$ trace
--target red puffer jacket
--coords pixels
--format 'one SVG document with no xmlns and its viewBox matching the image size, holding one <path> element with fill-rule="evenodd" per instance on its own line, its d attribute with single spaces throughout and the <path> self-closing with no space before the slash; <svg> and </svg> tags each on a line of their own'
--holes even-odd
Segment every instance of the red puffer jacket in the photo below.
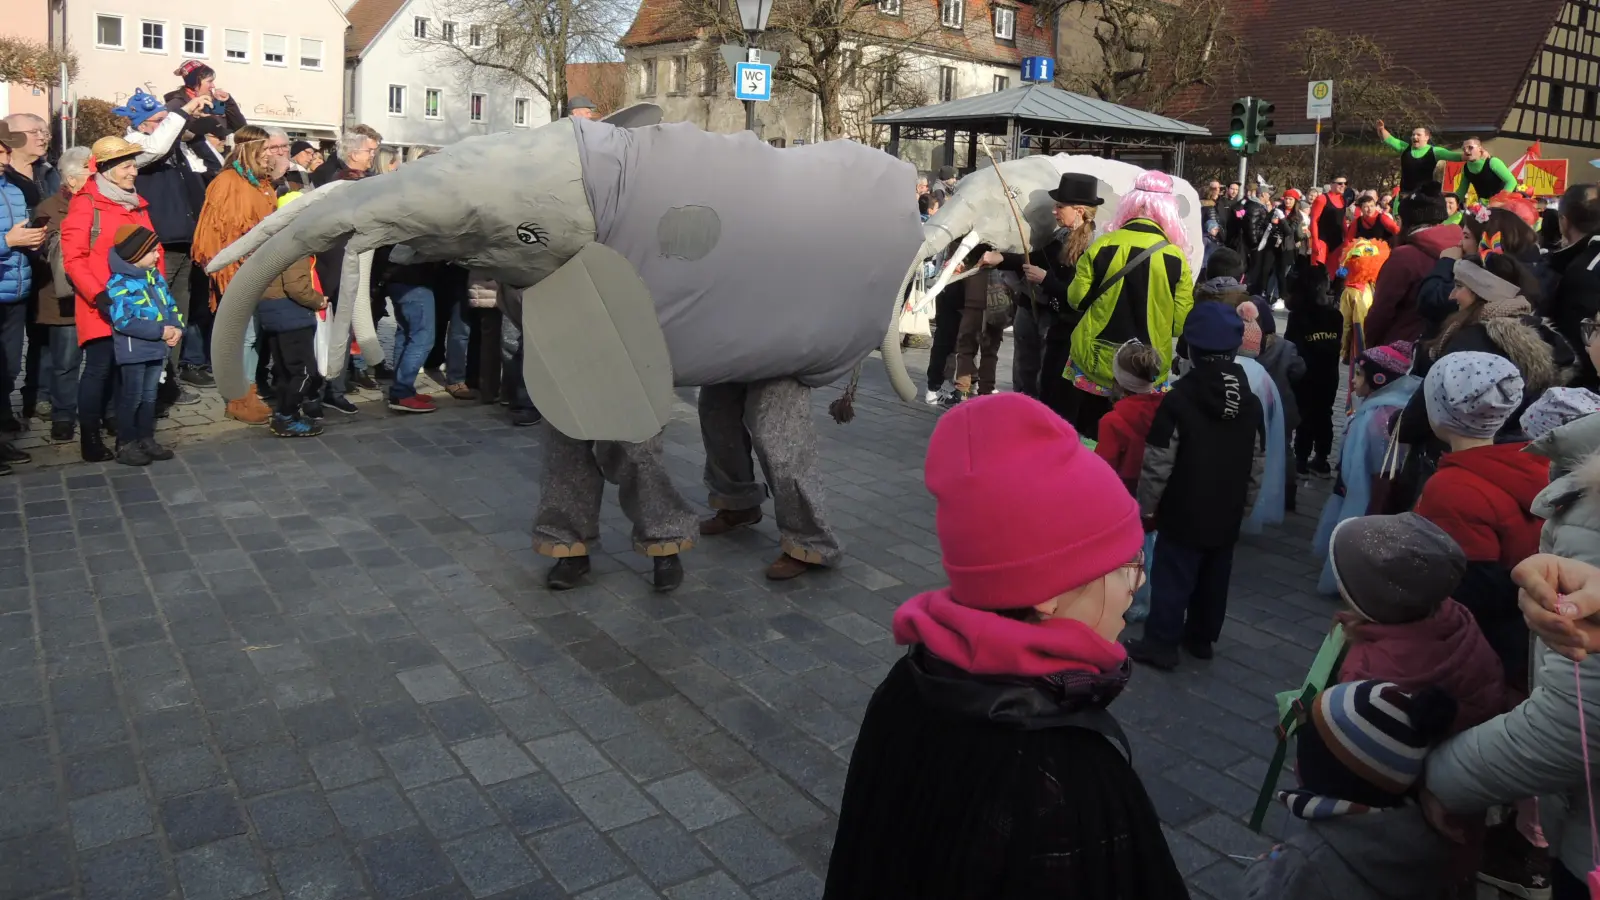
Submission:
<svg viewBox="0 0 1600 900">
<path fill-rule="evenodd" d="M 1542 520 L 1529 511 L 1534 498 L 1549 482 L 1549 460 L 1534 454 L 1522 452 L 1527 443 L 1514 442 L 1448 453 L 1441 458 L 1436 474 L 1428 480 L 1413 510 L 1448 533 L 1461 547 L 1469 562 L 1496 562 L 1510 568 L 1537 552 Z"/>
<path fill-rule="evenodd" d="M 1339 672 L 1339 682 L 1374 679 L 1393 683 L 1410 693 L 1431 685 L 1446 689 L 1457 701 L 1458 709 L 1451 733 L 1458 733 L 1506 712 L 1515 704 L 1506 687 L 1500 662 L 1471 613 L 1457 601 L 1448 599 L 1433 616 L 1420 621 L 1402 624 L 1363 623 L 1347 629 L 1349 648 Z"/>
<path fill-rule="evenodd" d="M 110 272 L 107 254 L 114 251 L 115 237 L 118 228 L 130 224 L 154 230 L 148 212 L 148 203 L 141 197 L 132 211 L 102 196 L 96 175 L 71 200 L 66 217 L 61 226 L 61 245 L 65 272 L 73 284 L 76 294 L 76 327 L 80 346 L 94 339 L 110 337 L 112 330 L 109 320 L 95 305 L 95 298 L 105 291 Z M 93 247 L 89 246 L 91 232 L 96 226 L 95 215 L 98 211 L 98 230 Z M 164 249 L 161 249 L 158 267 L 165 273 Z"/>
</svg>

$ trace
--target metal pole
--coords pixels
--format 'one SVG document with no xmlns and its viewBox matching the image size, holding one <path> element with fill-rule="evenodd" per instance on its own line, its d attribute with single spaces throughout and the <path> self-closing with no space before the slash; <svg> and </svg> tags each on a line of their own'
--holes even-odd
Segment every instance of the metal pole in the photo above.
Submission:
<svg viewBox="0 0 1600 900">
<path fill-rule="evenodd" d="M 1319 116 L 1316 120 L 1315 142 L 1314 149 L 1313 168 L 1309 187 L 1316 187 L 1319 183 L 1320 157 L 1320 136 L 1322 128 L 1322 120 Z"/>
<path fill-rule="evenodd" d="M 758 32 L 747 32 L 746 61 L 752 63 L 760 63 L 760 55 L 757 46 Z M 745 130 L 756 133 L 755 101 L 743 100 L 745 111 Z"/>
<path fill-rule="evenodd" d="M 1239 160 L 1238 180 L 1240 187 L 1240 201 L 1242 202 L 1248 195 L 1249 187 L 1247 182 L 1248 166 L 1248 157 L 1241 152 Z"/>
<path fill-rule="evenodd" d="M 752 132 L 756 132 L 755 115 L 755 102 L 750 100 L 743 101 L 745 109 L 745 130 Z"/>
</svg>

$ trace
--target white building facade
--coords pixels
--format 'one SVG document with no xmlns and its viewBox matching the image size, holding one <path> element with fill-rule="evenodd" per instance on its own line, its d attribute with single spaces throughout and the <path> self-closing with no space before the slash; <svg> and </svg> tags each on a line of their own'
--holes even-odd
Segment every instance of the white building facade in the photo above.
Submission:
<svg viewBox="0 0 1600 900">
<path fill-rule="evenodd" d="M 343 66 L 346 19 L 334 0 L 273 0 L 269 2 L 215 2 L 211 0 L 163 0 L 159 3 L 124 0 L 97 0 L 66 5 L 66 38 L 79 57 L 80 71 L 72 91 L 79 97 L 95 97 L 121 105 L 137 88 L 160 97 L 182 85 L 174 72 L 185 59 L 198 59 L 216 71 L 216 85 L 233 96 L 249 122 L 282 127 L 296 137 L 332 138 L 342 122 Z"/>
<path fill-rule="evenodd" d="M 506 75 L 463 67 L 454 51 L 438 45 L 443 40 L 459 42 L 470 48 L 490 39 L 487 25 L 450 19 L 427 0 L 359 0 L 349 9 L 353 33 L 346 55 L 346 107 L 343 119 L 347 125 L 366 124 L 381 132 L 384 144 L 412 152 L 441 147 L 473 136 L 534 128 L 550 122 L 548 102 L 529 87 Z"/>
</svg>

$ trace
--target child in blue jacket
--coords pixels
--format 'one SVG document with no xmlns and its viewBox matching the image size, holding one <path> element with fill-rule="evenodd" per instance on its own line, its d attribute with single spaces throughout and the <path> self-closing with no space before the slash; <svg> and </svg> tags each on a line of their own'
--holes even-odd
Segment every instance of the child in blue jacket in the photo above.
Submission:
<svg viewBox="0 0 1600 900">
<path fill-rule="evenodd" d="M 150 229 L 130 224 L 119 227 L 107 258 L 111 274 L 106 289 L 115 356 L 120 372 L 120 390 L 118 402 L 117 462 L 132 466 L 147 466 L 154 460 L 170 460 L 174 454 L 154 440 L 156 394 L 170 347 L 175 346 L 183 332 L 184 322 L 159 268 L 158 238 Z"/>
</svg>

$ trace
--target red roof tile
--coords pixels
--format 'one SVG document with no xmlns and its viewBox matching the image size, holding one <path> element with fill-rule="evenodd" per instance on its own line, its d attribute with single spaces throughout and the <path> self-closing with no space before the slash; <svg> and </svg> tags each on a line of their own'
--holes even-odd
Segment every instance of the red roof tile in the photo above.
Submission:
<svg viewBox="0 0 1600 900">
<path fill-rule="evenodd" d="M 351 29 L 346 42 L 345 58 L 357 58 L 376 37 L 407 0 L 357 0 L 346 13 Z"/>
<path fill-rule="evenodd" d="M 566 66 L 568 97 L 583 95 L 595 103 L 597 116 L 605 116 L 615 111 L 625 97 L 626 65 L 619 62 L 603 62 L 599 63 L 571 63 Z"/>
<path fill-rule="evenodd" d="M 1213 90 L 1191 94 L 1188 103 L 1179 102 L 1165 112 L 1210 127 L 1214 133 L 1225 133 L 1229 106 L 1236 96 L 1255 95 L 1275 103 L 1279 131 L 1310 131 L 1310 123 L 1303 120 L 1306 78 L 1300 73 L 1301 57 L 1294 44 L 1305 30 L 1317 27 L 1343 31 L 1353 26 L 1391 51 L 1397 63 L 1411 68 L 1442 103 L 1434 125 L 1445 132 L 1492 131 L 1500 128 L 1513 100 L 1566 0 L 1519 0 L 1513 5 L 1497 0 L 1231 0 L 1231 16 L 1245 62 L 1236 78 L 1226 78 Z M 1410 129 L 1407 123 L 1390 123 L 1398 129 Z"/>
</svg>

